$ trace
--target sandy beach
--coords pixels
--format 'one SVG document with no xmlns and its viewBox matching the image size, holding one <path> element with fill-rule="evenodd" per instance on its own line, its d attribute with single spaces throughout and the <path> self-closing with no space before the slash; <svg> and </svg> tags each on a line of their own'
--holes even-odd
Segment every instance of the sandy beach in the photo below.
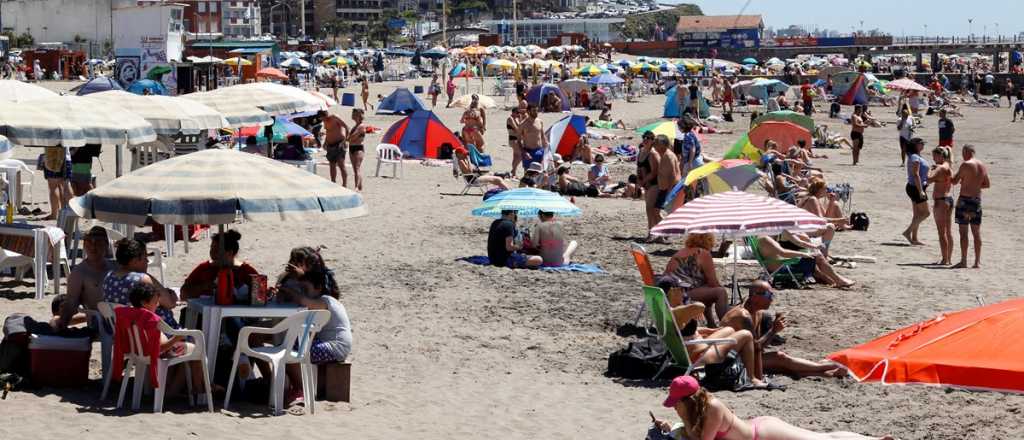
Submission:
<svg viewBox="0 0 1024 440">
<path fill-rule="evenodd" d="M 322 246 L 327 264 L 335 270 L 354 330 L 352 404 L 319 403 L 315 415 L 270 417 L 263 406 L 240 403 L 229 412 L 206 413 L 188 407 L 182 399 L 168 399 L 165 414 L 152 414 L 145 398 L 142 411 L 115 410 L 113 398 L 99 403 L 99 344 L 94 345 L 91 387 L 76 390 L 44 389 L 13 393 L 0 403 L 0 438 L 257 438 L 464 439 L 494 437 L 509 439 L 643 439 L 651 410 L 662 419 L 677 421 L 677 415 L 660 406 L 668 382 L 621 381 L 604 377 L 608 354 L 627 344 L 614 329 L 632 318 L 641 296 L 639 275 L 627 250 L 630 243 L 647 235 L 641 201 L 576 198 L 584 216 L 565 221 L 568 234 L 581 244 L 575 260 L 600 265 L 608 274 L 553 273 L 474 266 L 455 259 L 486 254 L 487 219 L 471 217 L 470 210 L 481 202 L 480 196 L 457 196 L 463 184 L 453 178 L 450 166 L 430 167 L 408 161 L 403 179 L 366 177 L 364 194 L 370 215 L 338 223 L 246 223 L 232 226 L 242 234 L 240 257 L 271 277 L 282 271 L 292 246 Z M 890 127 L 867 129 L 861 166 L 852 167 L 849 150 L 824 150 L 829 159 L 815 159 L 832 183 L 849 182 L 855 189 L 854 210 L 867 212 L 872 220 L 869 232 L 841 232 L 832 244 L 833 254 L 876 256 L 877 262 L 839 271 L 859 283 L 851 290 L 820 289 L 784 290 L 773 307 L 788 314 L 785 352 L 814 360 L 945 311 L 962 309 L 1015 297 L 1024 278 L 1017 257 L 1022 242 L 1016 191 L 1024 187 L 1018 125 L 1010 123 L 1011 110 L 963 107 L 966 117 L 956 119 L 956 144 L 975 143 L 979 159 L 989 164 L 993 187 L 985 193 L 984 256 L 981 270 L 952 270 L 930 265 L 939 260 L 938 240 L 931 217 L 922 226 L 923 247 L 908 247 L 900 234 L 910 220 L 910 205 L 904 193 L 905 170 L 898 167 L 896 117 L 891 108 L 873 107 L 873 113 Z M 808 429 L 894 435 L 904 439 L 1012 439 L 1024 437 L 1024 395 L 959 391 L 920 386 L 886 386 L 839 379 L 772 377 L 789 390 L 715 394 L 742 418 L 771 415 Z M 0 284 L 0 319 L 17 312 L 48 318 L 50 299 L 34 301 L 31 281 L 18 285 L 6 277 Z M 495 159 L 494 171 L 507 172 L 512 164 L 504 126 L 506 110 L 488 110 L 487 150 Z M 633 127 L 660 119 L 664 97 L 656 94 L 633 104 L 614 100 L 613 115 Z M 191 269 L 207 257 L 207 242 L 195 242 L 186 256 L 179 241 L 176 256 L 167 259 L 167 284 L 179 286 Z M 737 133 L 706 135 L 705 154 L 718 157 L 747 129 L 748 117 L 737 115 L 736 122 L 718 125 Z M 661 271 L 680 239 L 669 245 L 649 245 L 656 271 Z M 371 84 L 371 96 L 386 95 L 398 86 L 428 85 L 429 79 Z M 104 148 L 98 179 L 101 184 L 114 178 L 114 148 Z M 938 138 L 935 116 L 927 116 L 917 133 L 933 148 Z M 444 123 L 456 130 L 462 109 L 444 109 L 442 99 L 435 111 Z M 37 205 L 46 212 L 46 182 L 38 172 L 33 191 Z M 636 164 L 612 160 L 612 178 L 624 181 Z M 815 120 L 848 135 L 849 128 L 818 110 Z M 400 117 L 371 115 L 366 123 L 385 130 Z M 13 157 L 32 163 L 41 150 L 17 148 Z M 368 151 L 380 141 L 381 130 L 367 138 Z M 637 140 L 594 141 L 595 145 L 613 146 Z M 375 160 L 367 158 L 362 171 L 372 177 Z M 547 126 L 563 115 L 548 113 L 542 117 Z M 752 268 L 741 268 L 741 280 L 756 276 Z M 726 283 L 729 271 L 719 266 L 719 279 Z M 55 83 L 46 86 L 66 90 L 71 84 Z M 575 166 L 574 175 L 585 176 L 585 167 Z M 609 130 L 625 137 L 633 132 Z M 349 107 L 340 111 L 350 121 Z"/>
</svg>

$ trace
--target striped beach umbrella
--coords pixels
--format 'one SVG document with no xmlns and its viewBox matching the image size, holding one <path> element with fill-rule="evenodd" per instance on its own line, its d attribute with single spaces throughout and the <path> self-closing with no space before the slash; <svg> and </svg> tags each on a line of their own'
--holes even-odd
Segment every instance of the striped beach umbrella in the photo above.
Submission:
<svg viewBox="0 0 1024 440">
<path fill-rule="evenodd" d="M 245 101 L 218 99 L 216 96 L 205 93 L 192 93 L 190 94 L 182 95 L 182 98 L 202 104 L 219 112 L 228 122 L 228 126 L 234 128 L 258 125 L 269 125 L 273 123 L 272 115 L 253 104 Z"/>
<path fill-rule="evenodd" d="M 25 146 L 54 146 L 61 145 L 67 147 L 83 146 L 86 142 L 82 128 L 77 125 L 64 120 L 38 106 L 21 103 L 13 103 L 1 102 L 0 107 L 0 135 L 4 136 L 12 143 Z"/>
<path fill-rule="evenodd" d="M 184 95 L 181 97 L 197 100 L 202 103 L 219 110 L 226 116 L 229 112 L 218 106 L 222 103 L 228 107 L 241 106 L 257 107 L 269 114 L 274 116 L 300 113 L 313 110 L 307 101 L 279 93 L 241 85 L 237 85 L 206 92 L 196 92 Z"/>
<path fill-rule="evenodd" d="M 50 90 L 37 85 L 15 80 L 0 80 L 0 101 L 19 102 L 29 100 L 46 98 L 58 96 L 58 94 Z"/>
<path fill-rule="evenodd" d="M 61 96 L 37 100 L 27 101 L 17 105 L 34 107 L 43 112 L 51 114 L 67 123 L 81 128 L 86 143 L 113 145 L 135 145 L 156 140 L 156 133 L 152 125 L 140 116 L 118 105 L 103 101 L 76 96 Z"/>
<path fill-rule="evenodd" d="M 517 211 L 519 217 L 537 217 L 539 211 L 550 212 L 562 217 L 573 217 L 581 215 L 582 210 L 565 198 L 554 192 L 533 188 L 519 188 L 501 192 L 493 196 L 472 211 L 472 216 L 496 218 L 501 216 L 502 211 L 513 210 Z"/>
<path fill-rule="evenodd" d="M 336 66 L 345 66 L 351 63 L 345 58 L 341 56 L 335 56 L 324 60 L 321 64 L 325 65 Z"/>
<path fill-rule="evenodd" d="M 13 150 L 13 145 L 6 137 L 0 136 L 0 159 L 5 159 L 9 158 L 12 148 Z"/>
<path fill-rule="evenodd" d="M 256 89 L 284 96 L 301 101 L 306 105 L 304 111 L 312 111 L 327 110 L 329 107 L 324 100 L 306 91 L 294 86 L 268 82 L 257 82 L 255 83 L 249 83 L 232 86 L 242 89 Z"/>
<path fill-rule="evenodd" d="M 740 238 L 748 236 L 777 235 L 785 231 L 813 231 L 826 227 L 826 220 L 807 211 L 779 200 L 739 191 L 729 191 L 695 199 L 670 214 L 651 230 L 652 236 L 683 235 L 690 233 L 710 233 L 731 238 Z"/>
<path fill-rule="evenodd" d="M 258 155 L 231 150 L 209 149 L 158 162 L 107 183 L 71 201 L 70 206 L 79 216 L 109 222 L 141 225 L 149 218 L 163 224 L 233 224 L 240 216 L 247 221 L 273 221 L 336 220 L 364 216 L 367 211 L 361 195 L 296 167 Z"/>
<path fill-rule="evenodd" d="M 153 95 L 144 96 L 122 91 L 108 91 L 89 95 L 85 99 L 101 101 L 117 105 L 140 116 L 152 125 L 157 134 L 168 135 L 174 135 L 180 132 L 188 134 L 194 134 L 204 130 L 225 128 L 230 126 L 229 122 L 215 109 L 195 101 L 176 97 Z"/>
</svg>

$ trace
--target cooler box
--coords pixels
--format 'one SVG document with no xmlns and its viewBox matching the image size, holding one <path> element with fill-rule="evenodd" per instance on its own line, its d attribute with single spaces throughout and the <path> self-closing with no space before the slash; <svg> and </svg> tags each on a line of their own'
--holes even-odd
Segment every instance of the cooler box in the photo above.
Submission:
<svg viewBox="0 0 1024 440">
<path fill-rule="evenodd" d="M 343 106 L 347 106 L 352 107 L 355 105 L 355 95 L 352 93 L 344 93 L 343 92 L 341 105 Z"/>
<path fill-rule="evenodd" d="M 88 380 L 89 364 L 92 348 L 91 341 L 89 337 L 75 338 L 70 338 L 42 335 L 31 335 L 29 343 L 31 371 L 31 380 L 34 385 L 56 387 L 80 387 L 86 385 Z"/>
</svg>

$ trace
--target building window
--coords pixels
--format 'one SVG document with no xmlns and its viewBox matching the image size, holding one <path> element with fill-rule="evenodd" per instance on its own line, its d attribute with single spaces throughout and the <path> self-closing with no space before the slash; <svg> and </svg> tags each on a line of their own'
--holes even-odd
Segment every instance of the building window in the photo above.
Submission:
<svg viewBox="0 0 1024 440">
<path fill-rule="evenodd" d="M 197 3 L 197 12 L 200 13 L 205 13 L 206 11 L 206 2 L 202 1 L 198 2 Z"/>
<path fill-rule="evenodd" d="M 218 2 L 214 1 L 211 1 L 209 7 L 210 12 L 212 13 L 216 13 L 218 9 Z"/>
</svg>

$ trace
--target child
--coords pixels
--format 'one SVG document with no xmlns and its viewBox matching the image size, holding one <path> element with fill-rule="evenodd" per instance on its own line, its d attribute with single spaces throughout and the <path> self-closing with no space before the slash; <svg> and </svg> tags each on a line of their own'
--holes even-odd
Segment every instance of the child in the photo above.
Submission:
<svg viewBox="0 0 1024 440">
<path fill-rule="evenodd" d="M 638 177 L 635 173 L 628 176 L 627 183 L 622 195 L 622 198 L 639 199 L 643 199 L 643 188 L 638 185 Z"/>
<path fill-rule="evenodd" d="M 145 310 L 156 316 L 156 311 L 160 304 L 160 298 L 155 289 L 145 284 L 138 284 L 129 291 L 129 300 L 132 307 Z M 161 358 L 171 358 L 183 356 L 191 353 L 195 348 L 194 344 L 186 341 L 184 336 L 174 336 L 169 338 L 160 331 L 159 349 Z M 193 390 L 204 390 L 203 372 L 202 365 L 199 361 L 190 361 L 187 367 L 191 369 L 192 386 Z M 166 384 L 159 384 L 159 386 L 166 386 L 175 393 L 184 385 L 184 369 L 177 368 Z"/>
<path fill-rule="evenodd" d="M 325 273 L 314 270 L 303 273 L 298 279 L 302 292 L 296 299 L 299 304 L 311 310 L 326 310 L 330 312 L 330 319 L 320 330 L 314 338 L 309 352 L 311 361 L 315 364 L 338 362 L 344 362 L 351 352 L 352 346 L 352 335 L 350 321 L 345 308 L 335 295 L 330 294 L 325 283 L 327 277 Z M 298 364 L 289 364 L 286 371 L 290 385 L 290 390 L 286 394 L 286 399 L 290 406 L 303 403 L 301 382 L 301 372 Z"/>
</svg>

